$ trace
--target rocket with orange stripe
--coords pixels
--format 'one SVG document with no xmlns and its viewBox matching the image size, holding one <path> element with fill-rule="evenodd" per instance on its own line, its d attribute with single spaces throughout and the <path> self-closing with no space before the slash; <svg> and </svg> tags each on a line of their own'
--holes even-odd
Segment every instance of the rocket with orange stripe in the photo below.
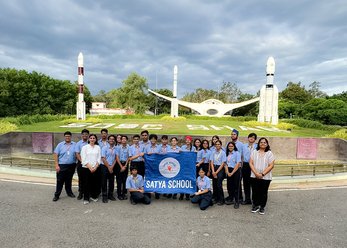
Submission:
<svg viewBox="0 0 347 248">
<path fill-rule="evenodd" d="M 86 118 L 86 105 L 84 99 L 84 75 L 83 54 L 80 52 L 78 56 L 78 101 L 76 105 L 77 109 L 77 120 L 85 120 Z"/>
</svg>

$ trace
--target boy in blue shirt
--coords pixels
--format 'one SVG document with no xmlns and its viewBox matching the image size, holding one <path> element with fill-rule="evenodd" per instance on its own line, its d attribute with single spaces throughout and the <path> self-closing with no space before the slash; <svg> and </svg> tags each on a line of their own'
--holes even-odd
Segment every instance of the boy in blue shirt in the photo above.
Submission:
<svg viewBox="0 0 347 248">
<path fill-rule="evenodd" d="M 147 194 L 144 193 L 144 181 L 142 176 L 137 174 L 137 169 L 135 166 L 131 166 L 131 175 L 128 176 L 126 182 L 126 188 L 130 193 L 130 200 L 131 204 L 136 205 L 137 203 L 141 203 L 141 202 L 147 205 L 151 203 L 151 199 L 149 198 Z"/>
<path fill-rule="evenodd" d="M 65 188 L 66 192 L 69 197 L 74 198 L 75 196 L 72 191 L 72 178 L 75 171 L 76 165 L 76 158 L 74 150 L 75 150 L 75 142 L 71 141 L 72 134 L 68 130 L 64 134 L 65 141 L 59 143 L 55 149 L 53 155 L 55 163 L 56 175 L 57 180 L 56 185 L 56 190 L 54 196 L 53 201 L 58 201 L 59 198 L 64 185 L 65 183 Z"/>
</svg>

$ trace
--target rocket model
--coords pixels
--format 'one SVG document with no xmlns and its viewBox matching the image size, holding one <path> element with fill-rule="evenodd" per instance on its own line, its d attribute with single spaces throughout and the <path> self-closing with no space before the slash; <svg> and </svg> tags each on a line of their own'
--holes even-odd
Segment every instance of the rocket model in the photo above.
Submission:
<svg viewBox="0 0 347 248">
<path fill-rule="evenodd" d="M 178 117 L 178 109 L 177 92 L 177 82 L 178 68 L 176 64 L 174 67 L 174 72 L 173 89 L 173 101 L 171 103 L 171 117 Z"/>
<path fill-rule="evenodd" d="M 84 86 L 84 81 L 83 83 L 84 75 L 83 56 L 84 55 L 80 52 L 78 56 L 78 101 L 76 105 L 77 109 L 76 114 L 77 112 L 77 120 L 85 120 L 86 118 L 86 105 L 84 101 L 84 92 L 83 94 Z"/>
<path fill-rule="evenodd" d="M 261 89 L 260 94 L 259 107 L 258 122 L 265 122 L 270 123 L 274 125 L 278 125 L 278 89 L 276 85 L 274 85 L 275 62 L 274 57 L 269 57 L 267 61 L 266 70 L 266 74 L 267 80 L 266 85 L 263 85 Z"/>
</svg>

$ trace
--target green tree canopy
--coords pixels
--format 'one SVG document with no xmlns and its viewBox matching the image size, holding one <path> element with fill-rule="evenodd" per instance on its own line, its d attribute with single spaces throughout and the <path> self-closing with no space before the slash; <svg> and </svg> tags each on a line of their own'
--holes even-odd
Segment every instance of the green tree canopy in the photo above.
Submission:
<svg viewBox="0 0 347 248">
<path fill-rule="evenodd" d="M 280 99 L 284 100 L 288 100 L 299 104 L 305 103 L 312 99 L 312 95 L 306 90 L 304 86 L 302 86 L 300 82 L 298 83 L 289 82 L 287 85 L 287 86 L 279 95 Z"/>
</svg>

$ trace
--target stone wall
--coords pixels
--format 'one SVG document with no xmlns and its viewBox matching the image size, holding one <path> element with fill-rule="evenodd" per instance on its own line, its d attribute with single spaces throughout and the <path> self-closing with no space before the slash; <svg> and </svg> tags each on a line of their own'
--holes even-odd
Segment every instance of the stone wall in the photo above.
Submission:
<svg viewBox="0 0 347 248">
<path fill-rule="evenodd" d="M 29 132 L 12 132 L 0 136 L 0 156 L 26 157 L 52 159 L 52 153 L 46 154 L 33 153 L 33 146 L 32 141 L 33 133 Z M 317 142 L 317 160 L 336 160 L 347 161 L 347 142 L 346 140 L 331 138 L 314 138 Z M 293 160 L 297 159 L 297 150 L 298 138 L 284 137 L 268 137 L 271 148 L 275 155 L 277 160 Z M 58 143 L 64 139 L 63 133 L 50 133 L 53 137 L 53 143 L 52 148 L 54 148 Z M 224 147 L 230 139 L 230 137 L 222 136 L 220 138 Z M 194 136 L 193 139 L 196 138 L 211 140 L 211 136 Z M 184 136 L 177 135 L 180 145 L 184 143 Z M 80 137 L 80 134 L 73 134 L 73 140 L 78 141 Z M 240 141 L 246 142 L 247 138 L 245 137 L 240 137 Z M 130 141 L 132 135 L 128 135 Z"/>
</svg>

